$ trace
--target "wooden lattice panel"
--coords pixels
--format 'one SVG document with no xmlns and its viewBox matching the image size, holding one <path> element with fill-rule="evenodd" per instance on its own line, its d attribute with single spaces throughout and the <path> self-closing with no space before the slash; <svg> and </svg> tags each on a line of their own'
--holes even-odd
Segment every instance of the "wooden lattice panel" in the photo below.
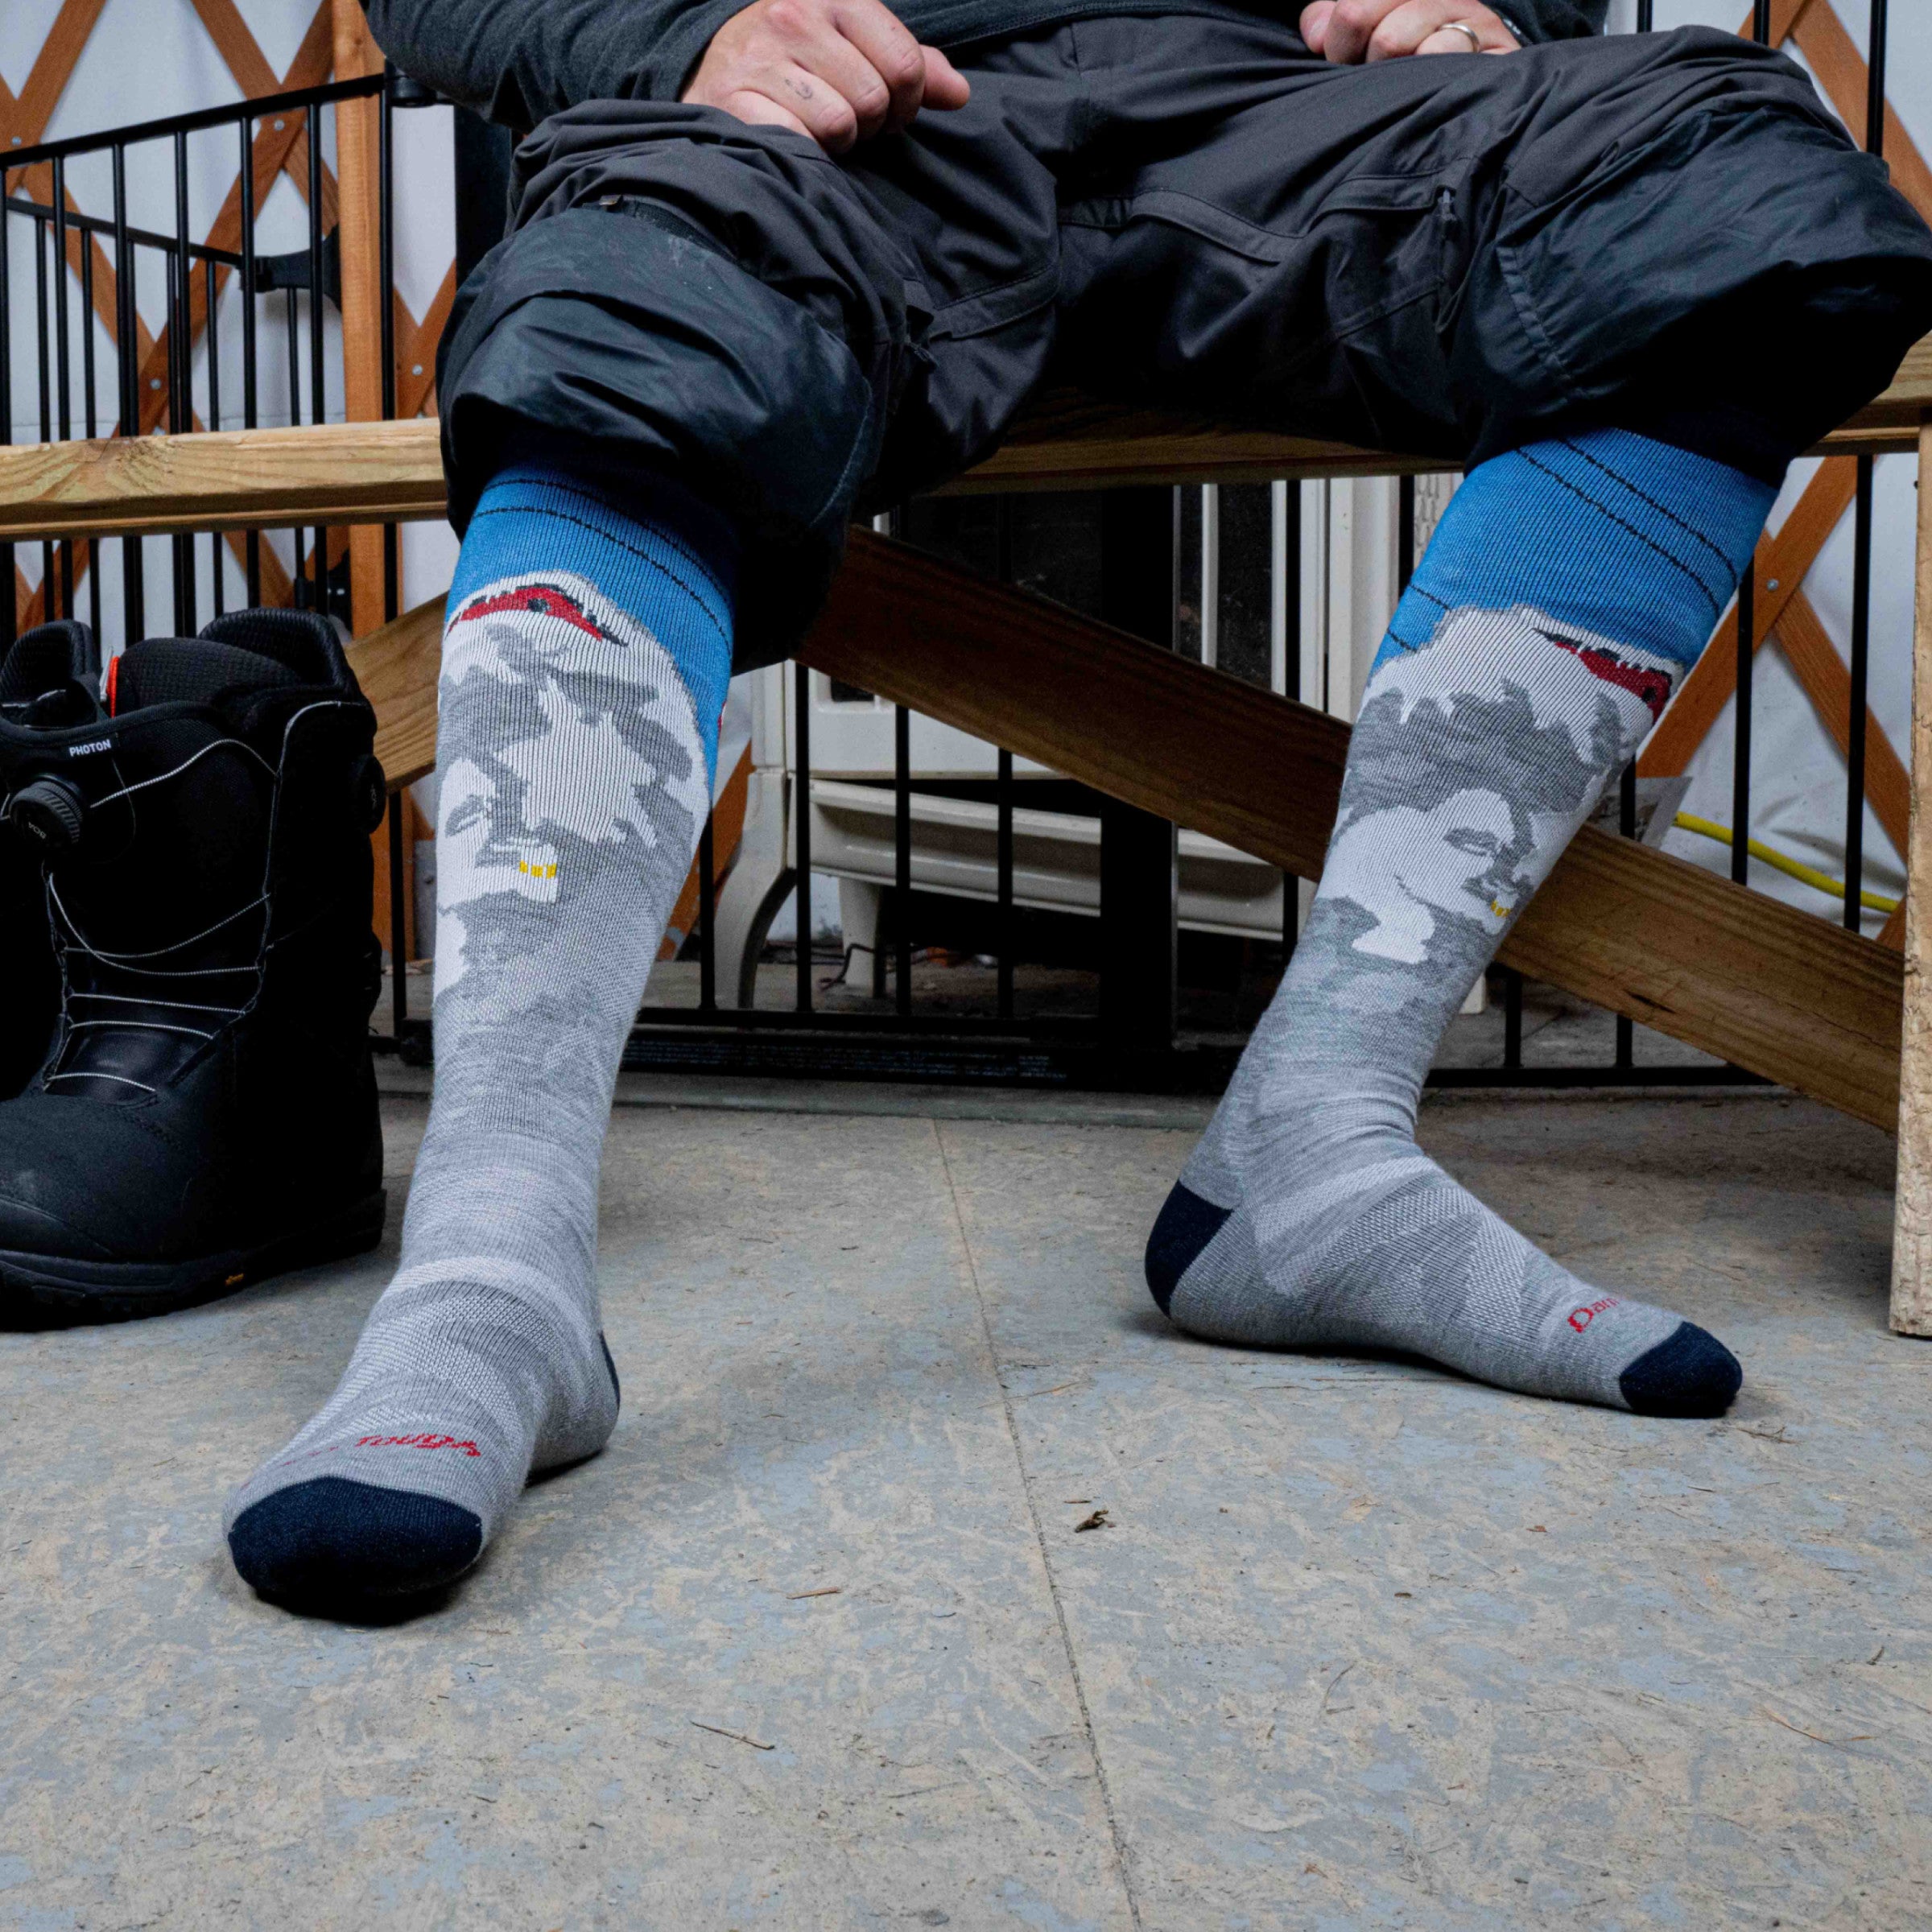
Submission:
<svg viewBox="0 0 1932 1932">
<path fill-rule="evenodd" d="M 375 325 L 375 120 L 371 104 L 358 102 L 338 109 L 337 157 L 352 178 L 353 196 L 345 199 L 335 170 L 324 164 L 320 171 L 324 228 L 342 227 L 347 397 L 352 420 L 380 415 L 379 333 Z M 382 58 L 368 39 L 357 0 L 319 0 L 287 71 L 278 74 L 233 0 L 187 0 L 244 97 L 254 98 L 378 70 Z M 41 141 L 101 18 L 106 0 L 64 0 L 18 96 L 0 79 L 0 152 Z M 410 418 L 432 407 L 435 352 L 456 292 L 453 262 L 420 320 L 398 295 L 394 302 L 397 414 Z M 286 176 L 305 201 L 308 192 L 308 116 L 295 113 L 258 129 L 251 149 L 255 206 L 263 206 L 279 176 Z M 156 428 L 167 410 L 170 328 L 151 332 L 136 317 L 141 431 Z M 84 250 L 91 253 L 94 315 L 109 342 L 118 344 L 118 304 L 114 266 L 99 242 L 70 231 L 65 265 L 78 300 Z M 346 544 L 357 544 L 352 582 L 359 630 L 380 621 L 381 547 L 332 531 L 327 564 L 338 560 Z M 238 171 L 202 242 L 231 251 L 240 246 L 242 200 Z M 261 555 L 263 597 L 271 603 L 291 602 L 295 586 L 278 558 L 264 546 Z M 9 192 L 47 204 L 52 193 L 52 170 L 41 166 L 8 176 Z M 16 566 L 17 608 L 23 626 L 46 616 L 48 584 L 33 587 Z M 197 275 L 190 284 L 191 333 L 198 342 L 208 327 L 206 283 Z M 82 542 L 73 552 L 75 583 L 80 583 L 92 560 L 91 546 Z M 225 267 L 217 276 L 217 292 L 229 279 Z M 80 209 L 70 187 L 66 205 Z"/>
</svg>

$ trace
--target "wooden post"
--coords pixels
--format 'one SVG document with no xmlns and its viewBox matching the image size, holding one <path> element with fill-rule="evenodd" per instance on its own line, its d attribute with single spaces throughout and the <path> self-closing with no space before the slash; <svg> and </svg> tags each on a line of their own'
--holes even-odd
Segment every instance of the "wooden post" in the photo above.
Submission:
<svg viewBox="0 0 1932 1932">
<path fill-rule="evenodd" d="M 1932 984 L 1927 980 L 1932 940 L 1932 811 L 1926 808 L 1932 786 L 1932 417 L 1920 429 L 1915 626 L 1912 717 L 1912 791 L 1905 904 L 1905 974 L 1896 1216 L 1890 1305 L 1890 1326 L 1898 1333 L 1932 1336 Z"/>
<path fill-rule="evenodd" d="M 379 258 L 379 99 L 369 97 L 338 102 L 336 107 L 345 415 L 351 422 L 377 421 L 382 416 L 382 387 Z M 377 526 L 356 526 L 349 532 L 352 627 L 357 637 L 365 635 L 383 622 L 383 535 Z M 333 0 L 334 68 L 338 80 L 382 72 L 384 61 L 368 30 L 361 0 Z"/>
</svg>

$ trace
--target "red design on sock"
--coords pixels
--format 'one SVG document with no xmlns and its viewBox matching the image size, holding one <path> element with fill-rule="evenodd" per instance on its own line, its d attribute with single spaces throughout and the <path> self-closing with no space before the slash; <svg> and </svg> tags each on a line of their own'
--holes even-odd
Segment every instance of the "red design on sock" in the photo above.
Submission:
<svg viewBox="0 0 1932 1932">
<path fill-rule="evenodd" d="M 1579 1333 L 1583 1332 L 1598 1315 L 1619 1304 L 1619 1298 L 1608 1295 L 1591 1304 L 1579 1306 L 1571 1311 L 1567 1319 L 1571 1327 Z"/>
<path fill-rule="evenodd" d="M 493 614 L 510 612 L 538 614 L 556 619 L 594 637 L 615 642 L 621 642 L 592 617 L 580 601 L 557 586 L 529 583 L 498 593 L 483 592 L 460 611 L 454 621 L 460 624 Z"/>
<path fill-rule="evenodd" d="M 1675 688 L 1673 679 L 1663 669 L 1624 659 L 1602 646 L 1587 645 L 1549 631 L 1541 633 L 1547 640 L 1574 654 L 1595 676 L 1634 694 L 1656 719 L 1661 716 Z"/>
<path fill-rule="evenodd" d="M 456 1448 L 471 1456 L 480 1456 L 481 1452 L 473 1441 L 462 1440 L 449 1435 L 424 1433 L 408 1435 L 366 1436 L 357 1439 L 355 1447 L 406 1447 L 428 1450 Z"/>
</svg>

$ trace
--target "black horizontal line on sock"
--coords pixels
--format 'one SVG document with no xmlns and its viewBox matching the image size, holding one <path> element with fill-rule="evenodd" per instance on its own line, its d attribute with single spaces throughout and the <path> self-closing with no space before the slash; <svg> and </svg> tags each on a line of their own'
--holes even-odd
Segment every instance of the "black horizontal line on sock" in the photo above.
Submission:
<svg viewBox="0 0 1932 1932">
<path fill-rule="evenodd" d="M 566 481 L 547 480 L 539 482 L 527 480 L 505 485 L 506 489 L 547 489 L 569 496 L 635 522 L 649 521 L 619 508 L 610 499 L 584 487 Z M 654 522 L 650 527 L 663 543 L 715 584 L 714 575 L 707 562 L 685 543 Z M 543 514 L 543 506 L 510 506 L 524 509 Z M 613 542 L 622 542 L 613 535 Z"/>
<path fill-rule="evenodd" d="M 1530 456 L 1524 450 L 1519 449 L 1512 453 L 1618 526 L 1693 583 L 1711 609 L 1714 624 L 1723 610 L 1703 580 L 1682 561 L 1595 497 Z"/>
<path fill-rule="evenodd" d="M 1610 478 L 1657 512 L 1662 517 L 1680 529 L 1715 558 L 1727 574 L 1732 571 L 1731 559 L 1699 530 L 1617 471 L 1607 465 L 1569 439 L 1559 439 L 1562 446 Z"/>
</svg>

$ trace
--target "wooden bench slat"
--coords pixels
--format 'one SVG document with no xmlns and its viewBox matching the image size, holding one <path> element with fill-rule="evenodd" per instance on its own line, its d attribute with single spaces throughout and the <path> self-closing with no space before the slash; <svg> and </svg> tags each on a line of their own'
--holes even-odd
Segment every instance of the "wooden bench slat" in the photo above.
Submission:
<svg viewBox="0 0 1932 1932">
<path fill-rule="evenodd" d="M 0 541 L 439 518 L 446 506 L 435 420 L 398 421 L 0 447 Z M 1443 459 L 1366 450 L 1344 444 L 1224 425 L 1184 414 L 1100 402 L 1066 390 L 1038 397 L 997 451 L 940 493 L 960 494 L 1430 472 L 1443 469 Z M 1891 388 L 1818 447 L 1821 453 L 1880 453 L 1915 448 L 1918 423 L 1932 411 L 1932 338 L 1914 345 Z"/>
<path fill-rule="evenodd" d="M 1306 877 L 1319 876 L 1337 803 L 1350 729 L 1337 720 L 1119 634 L 1071 611 L 861 530 L 802 658 L 817 669 L 1013 750 Z M 1674 857 L 1585 828 L 1509 938 L 1504 962 L 1884 1127 L 1896 1119 L 1904 966 L 1897 952 Z M 353 648 L 352 657 L 383 720 L 377 747 L 394 783 L 407 782 L 433 765 L 440 602 L 423 606 Z"/>
</svg>

